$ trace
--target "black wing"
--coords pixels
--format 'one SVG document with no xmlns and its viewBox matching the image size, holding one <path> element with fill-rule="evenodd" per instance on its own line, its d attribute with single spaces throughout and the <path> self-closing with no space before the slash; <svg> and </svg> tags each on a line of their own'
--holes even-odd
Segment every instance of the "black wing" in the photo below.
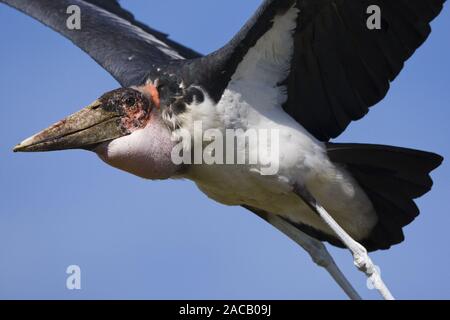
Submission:
<svg viewBox="0 0 450 320">
<path fill-rule="evenodd" d="M 288 88 L 288 99 L 282 108 L 318 139 L 324 141 L 336 137 L 344 131 L 351 121 L 360 119 L 368 112 L 369 108 L 382 100 L 388 91 L 390 84 L 402 69 L 405 62 L 425 40 L 431 31 L 429 23 L 440 13 L 445 0 L 266 0 L 256 13 L 233 39 L 222 49 L 200 60 L 205 70 L 215 73 L 206 83 L 212 83 L 211 79 L 217 80 L 210 87 L 213 97 L 218 99 L 238 66 L 249 50 L 273 26 L 273 18 L 294 5 L 300 10 L 294 32 L 294 52 L 288 77 L 283 83 Z M 381 10 L 382 26 L 381 30 L 369 30 L 367 23 L 369 16 L 367 10 L 370 5 L 377 5 Z"/>
<path fill-rule="evenodd" d="M 173 60 L 195 58 L 201 55 L 169 39 L 165 34 L 150 28 L 135 20 L 133 15 L 122 8 L 116 0 L 0 0 L 5 3 L 29 15 L 68 38 L 76 45 L 86 52 L 103 67 L 123 86 L 139 85 L 143 83 L 147 77 L 155 73 L 158 66 Z M 80 7 L 81 19 L 81 30 L 70 30 L 67 26 L 67 20 L 70 15 L 66 10 L 71 4 Z"/>
</svg>

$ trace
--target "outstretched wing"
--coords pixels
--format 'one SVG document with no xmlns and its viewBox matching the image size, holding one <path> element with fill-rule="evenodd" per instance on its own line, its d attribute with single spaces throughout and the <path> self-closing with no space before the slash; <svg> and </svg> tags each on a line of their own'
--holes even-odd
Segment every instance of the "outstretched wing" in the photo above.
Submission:
<svg viewBox="0 0 450 320">
<path fill-rule="evenodd" d="M 134 19 L 133 15 L 121 7 L 117 0 L 0 0 L 5 3 L 29 15 L 68 38 L 76 45 L 86 52 L 103 67 L 123 86 L 139 85 L 161 65 L 173 60 L 196 58 L 201 55 L 169 39 L 165 34 L 150 28 Z M 73 5 L 80 7 L 81 30 L 72 30 L 68 28 L 67 21 L 70 16 L 66 9 Z"/>
<path fill-rule="evenodd" d="M 219 98 L 242 62 L 252 64 L 251 68 L 246 68 L 259 76 L 250 81 L 266 81 L 272 77 L 283 75 L 285 79 L 275 85 L 287 87 L 287 99 L 282 105 L 283 109 L 319 140 L 326 141 L 341 134 L 351 121 L 360 119 L 368 112 L 369 108 L 383 99 L 389 89 L 390 82 L 394 80 L 403 67 L 404 63 L 425 40 L 431 31 L 429 23 L 440 13 L 445 0 L 266 0 L 256 13 L 233 39 L 223 48 L 199 61 L 209 73 L 213 68 L 215 83 L 207 79 L 214 98 Z M 375 5 L 381 10 L 381 29 L 368 29 L 368 8 Z M 287 65 L 283 64 L 282 48 L 293 48 L 292 56 L 288 60 Z M 292 9 L 297 10 L 295 21 L 281 21 L 291 19 L 293 15 L 285 13 Z M 244 59 L 253 48 L 251 59 Z M 274 70 L 275 65 L 280 69 L 285 68 L 289 70 Z M 286 26 L 295 25 L 290 30 L 282 25 Z M 261 54 L 255 54 L 254 50 L 259 50 Z M 261 61 L 254 61 L 256 56 Z"/>
</svg>

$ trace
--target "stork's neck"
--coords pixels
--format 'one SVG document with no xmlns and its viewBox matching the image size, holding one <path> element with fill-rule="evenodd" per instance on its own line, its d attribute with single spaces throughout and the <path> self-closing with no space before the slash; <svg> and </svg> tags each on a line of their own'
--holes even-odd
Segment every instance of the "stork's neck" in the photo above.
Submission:
<svg viewBox="0 0 450 320">
<path fill-rule="evenodd" d="M 146 179 L 167 179 L 175 175 L 180 168 L 171 161 L 171 153 L 175 143 L 171 138 L 172 134 L 163 121 L 158 110 L 155 109 L 149 122 L 145 128 L 136 131 L 131 134 L 100 145 L 95 151 L 103 161 L 114 167 Z"/>
</svg>

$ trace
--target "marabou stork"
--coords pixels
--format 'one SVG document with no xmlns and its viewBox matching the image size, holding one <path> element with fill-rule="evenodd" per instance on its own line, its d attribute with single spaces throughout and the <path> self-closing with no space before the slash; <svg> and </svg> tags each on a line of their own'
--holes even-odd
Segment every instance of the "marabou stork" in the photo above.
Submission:
<svg viewBox="0 0 450 320">
<path fill-rule="evenodd" d="M 226 205 L 242 206 L 252 211 L 286 234 L 309 252 L 315 262 L 326 269 L 351 298 L 360 298 L 335 264 L 322 242 L 350 249 L 355 265 L 368 276 L 386 299 L 393 298 L 366 252 L 389 248 L 404 240 L 402 229 L 420 213 L 413 200 L 430 191 L 432 184 L 429 173 L 441 164 L 443 158 L 433 153 L 383 145 L 330 143 L 331 139 L 340 135 L 352 121 L 360 119 L 383 98 L 406 61 L 426 39 L 431 30 L 429 24 L 441 11 L 444 0 L 265 0 L 254 15 L 228 44 L 206 57 L 171 40 L 165 35 L 137 21 L 114 0 L 0 0 L 31 16 L 65 36 L 91 56 L 121 84 L 122 88 L 104 94 L 87 107 L 22 142 L 13 149 L 18 152 L 52 151 L 77 148 L 93 151 L 109 165 L 147 179 L 185 178 L 194 181 L 208 197 Z M 230 130 L 236 133 L 228 142 L 243 138 L 244 142 L 223 150 L 227 159 L 244 156 L 244 163 L 205 162 L 198 158 L 193 146 L 200 145 L 201 155 L 218 136 L 202 139 L 208 130 L 224 135 Z M 67 7 L 76 5 L 81 11 L 81 30 L 67 27 Z M 262 131 L 277 132 L 276 141 L 268 138 L 265 145 L 248 143 L 249 133 Z M 380 22 L 376 29 L 368 26 L 368 7 L 379 8 Z M 267 155 L 276 145 L 278 152 L 273 160 L 277 170 L 267 175 Z M 174 151 L 181 143 L 182 162 L 174 161 Z M 201 124 L 200 134 L 196 133 L 196 124 Z M 209 156 L 216 156 L 220 149 L 215 149 Z M 246 157 L 256 156 L 251 163 Z"/>
</svg>

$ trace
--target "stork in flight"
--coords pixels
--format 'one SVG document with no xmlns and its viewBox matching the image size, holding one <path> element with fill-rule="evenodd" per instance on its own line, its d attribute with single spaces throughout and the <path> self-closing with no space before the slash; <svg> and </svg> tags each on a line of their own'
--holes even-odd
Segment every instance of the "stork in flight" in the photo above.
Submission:
<svg viewBox="0 0 450 320">
<path fill-rule="evenodd" d="M 404 240 L 402 229 L 420 213 L 413 200 L 431 190 L 432 181 L 429 175 L 444 160 L 438 154 L 384 145 L 330 143 L 331 139 L 340 135 L 352 121 L 360 119 L 386 95 L 390 84 L 400 72 L 405 62 L 426 39 L 431 30 L 429 24 L 441 11 L 444 0 L 265 0 L 254 15 L 228 44 L 211 54 L 203 56 L 136 20 L 114 0 L 0 0 L 40 21 L 66 37 L 92 57 L 120 83 L 122 88 L 106 93 L 85 108 L 22 142 L 13 149 L 17 152 L 29 152 L 77 149 L 93 151 L 107 164 L 146 179 L 190 179 L 210 198 L 226 205 L 242 206 L 254 212 L 305 248 L 316 263 L 325 268 L 351 298 L 358 299 L 358 295 L 336 265 L 322 242 L 350 249 L 355 265 L 371 279 L 385 299 L 393 298 L 367 252 L 388 249 Z M 270 130 L 278 133 L 277 172 L 264 175 L 264 156 L 275 144 L 269 142 L 263 147 L 246 143 L 234 145 L 231 156 L 257 154 L 256 162 L 236 164 L 174 162 L 173 152 L 182 139 L 182 153 L 190 158 L 198 138 L 194 131 L 196 122 L 202 124 L 202 133 L 211 130 L 222 133 L 232 129 L 245 139 L 250 130 Z M 81 30 L 67 27 L 67 8 L 74 5 L 81 9 Z M 368 7 L 375 4 L 381 13 L 381 28 L 368 28 Z M 201 150 L 206 149 L 206 141 L 200 141 Z M 190 138 L 183 138 L 186 131 Z"/>
</svg>

